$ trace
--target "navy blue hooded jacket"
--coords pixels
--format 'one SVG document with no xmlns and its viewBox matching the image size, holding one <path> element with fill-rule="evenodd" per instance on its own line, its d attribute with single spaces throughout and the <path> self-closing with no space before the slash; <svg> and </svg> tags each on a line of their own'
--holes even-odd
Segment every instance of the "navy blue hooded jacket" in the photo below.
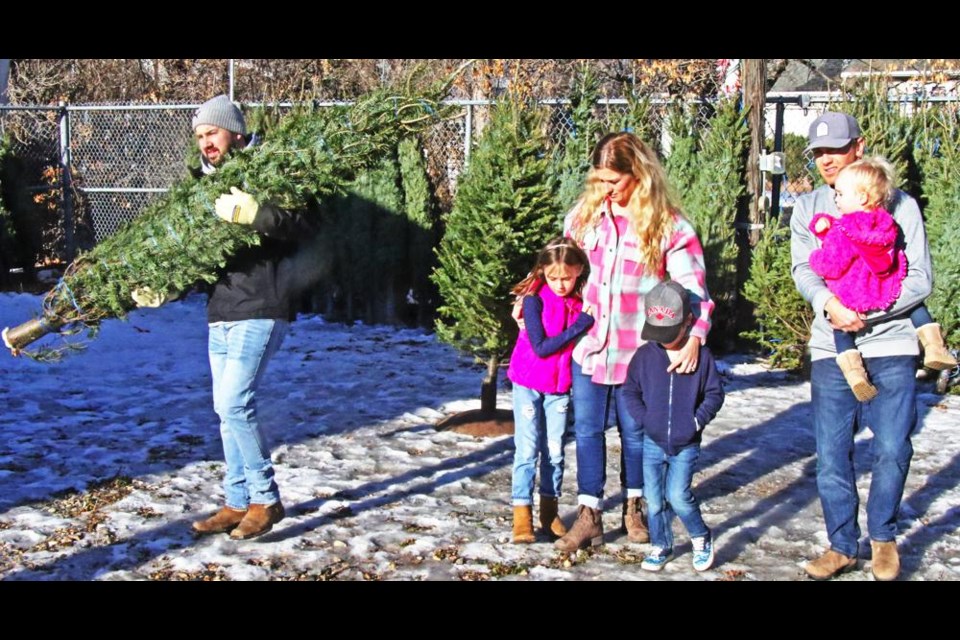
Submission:
<svg viewBox="0 0 960 640">
<path fill-rule="evenodd" d="M 724 402 L 725 395 L 712 353 L 707 347 L 701 347 L 697 370 L 691 374 L 667 373 L 670 361 L 665 349 L 658 343 L 648 342 L 638 349 L 630 362 L 622 391 L 627 409 L 648 436 L 652 438 L 668 455 L 676 455 L 683 447 L 700 442 L 703 427 L 714 418 Z"/>
</svg>

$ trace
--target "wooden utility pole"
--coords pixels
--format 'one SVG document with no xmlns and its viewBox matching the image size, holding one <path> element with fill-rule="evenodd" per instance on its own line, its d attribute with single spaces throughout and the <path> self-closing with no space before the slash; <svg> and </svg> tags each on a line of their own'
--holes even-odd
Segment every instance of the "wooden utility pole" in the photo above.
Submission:
<svg viewBox="0 0 960 640">
<path fill-rule="evenodd" d="M 752 247 L 759 239 L 759 226 L 766 223 L 766 210 L 759 206 L 764 193 L 759 166 L 759 159 L 764 143 L 764 117 L 766 86 L 766 59 L 743 59 L 742 64 L 742 84 L 744 107 L 748 109 L 747 122 L 750 135 L 749 153 L 747 163 L 748 219 L 752 226 L 749 232 L 749 242 Z"/>
</svg>

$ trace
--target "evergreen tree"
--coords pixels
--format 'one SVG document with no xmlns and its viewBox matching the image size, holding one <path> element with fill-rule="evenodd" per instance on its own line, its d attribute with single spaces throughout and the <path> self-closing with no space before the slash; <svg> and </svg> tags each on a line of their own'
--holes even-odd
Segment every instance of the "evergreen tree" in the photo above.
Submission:
<svg viewBox="0 0 960 640">
<path fill-rule="evenodd" d="M 556 153 L 556 164 L 555 173 L 559 176 L 558 199 L 561 209 L 561 216 L 571 209 L 583 191 L 585 177 L 590 167 L 589 162 L 590 153 L 600 136 L 603 125 L 594 115 L 594 107 L 600 94 L 600 79 L 589 64 L 583 63 L 578 69 L 569 98 L 570 102 L 570 111 L 569 115 L 570 131 L 563 144 Z"/>
<path fill-rule="evenodd" d="M 668 131 L 671 142 L 669 155 L 664 164 L 671 186 L 677 195 L 679 201 L 683 201 L 683 194 L 691 193 L 698 174 L 697 158 L 699 142 L 699 130 L 695 125 L 694 118 L 688 115 L 682 102 L 676 102 L 671 106 L 668 118 Z"/>
<path fill-rule="evenodd" d="M 740 111 L 736 99 L 725 99 L 718 104 L 707 131 L 702 135 L 696 157 L 695 179 L 689 189 L 680 193 L 684 211 L 694 225 L 703 246 L 707 275 L 707 289 L 716 306 L 712 316 L 713 326 L 710 335 L 712 339 L 727 342 L 734 336 L 735 314 L 738 297 L 737 248 L 735 223 L 740 202 L 745 193 L 744 177 L 749 136 L 744 115 Z M 673 167 L 674 175 L 682 175 L 678 161 Z"/>
<path fill-rule="evenodd" d="M 440 99 L 445 95 L 451 80 L 424 91 L 396 92 L 384 89 L 361 97 L 351 106 L 293 113 L 284 119 L 262 145 L 234 153 L 215 173 L 199 181 L 185 181 L 173 186 L 166 195 L 153 201 L 139 217 L 86 253 L 80 255 L 70 266 L 58 286 L 45 297 L 42 317 L 3 332 L 5 342 L 11 349 L 20 349 L 42 336 L 69 324 L 85 325 L 93 334 L 104 317 L 123 317 L 134 304 L 130 293 L 145 285 L 156 291 L 181 292 L 200 281 L 214 282 L 230 256 L 243 247 L 260 243 L 258 234 L 245 225 L 224 224 L 213 212 L 215 199 L 234 185 L 250 193 L 259 200 L 273 202 L 283 207 L 313 209 L 312 204 L 342 197 L 356 172 L 377 162 L 405 135 L 418 132 L 437 120 Z"/>
<path fill-rule="evenodd" d="M 529 272 L 536 254 L 547 241 L 556 234 L 559 209 L 556 203 L 556 190 L 546 155 L 547 141 L 537 109 L 511 99 L 495 104 L 491 118 L 460 180 L 452 211 L 446 218 L 446 231 L 438 250 L 438 266 L 433 275 L 443 301 L 436 325 L 438 337 L 488 365 L 481 392 L 481 412 L 491 415 L 495 410 L 497 373 L 501 362 L 506 358 L 517 334 L 517 325 L 511 317 L 511 288 Z"/>
<path fill-rule="evenodd" d="M 760 240 L 753 249 L 749 277 L 743 288 L 744 297 L 754 304 L 758 328 L 743 332 L 742 336 L 756 341 L 769 351 L 771 366 L 797 370 L 802 366 L 806 345 L 809 339 L 813 316 L 812 310 L 797 290 L 791 274 L 790 228 L 773 226 L 763 230 Z"/>
<path fill-rule="evenodd" d="M 956 250 L 960 245 L 960 121 L 954 113 L 945 110 L 929 116 L 930 122 L 926 139 L 922 189 L 927 203 L 924 211 L 928 241 L 931 251 L 934 273 L 934 290 L 928 301 L 931 313 L 936 321 L 940 323 L 947 343 L 955 347 L 960 346 L 960 253 Z"/>
</svg>

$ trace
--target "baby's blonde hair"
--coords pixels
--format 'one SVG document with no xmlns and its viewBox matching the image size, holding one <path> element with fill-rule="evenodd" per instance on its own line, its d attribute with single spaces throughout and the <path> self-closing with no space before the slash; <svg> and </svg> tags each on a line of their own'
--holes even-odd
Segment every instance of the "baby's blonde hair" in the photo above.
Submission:
<svg viewBox="0 0 960 640">
<path fill-rule="evenodd" d="M 850 173 L 854 180 L 856 190 L 866 198 L 865 206 L 870 210 L 885 208 L 891 200 L 895 191 L 896 172 L 891 163 L 881 156 L 873 156 L 860 159 L 843 168 L 838 175 L 838 178 L 845 173 Z"/>
</svg>

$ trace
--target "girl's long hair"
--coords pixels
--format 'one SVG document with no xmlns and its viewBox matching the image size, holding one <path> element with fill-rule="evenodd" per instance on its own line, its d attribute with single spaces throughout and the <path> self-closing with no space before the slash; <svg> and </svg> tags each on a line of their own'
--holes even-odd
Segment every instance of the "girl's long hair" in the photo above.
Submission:
<svg viewBox="0 0 960 640">
<path fill-rule="evenodd" d="M 512 293 L 517 296 L 530 295 L 537 292 L 545 282 L 544 271 L 550 266 L 561 263 L 571 267 L 580 266 L 582 270 L 570 295 L 580 295 L 589 273 L 589 260 L 584 252 L 572 238 L 558 237 L 550 241 L 539 253 L 533 268 L 527 276 L 512 289 Z"/>
<path fill-rule="evenodd" d="M 639 240 L 639 248 L 646 271 L 659 274 L 663 271 L 663 250 L 674 229 L 674 215 L 680 215 L 680 210 L 671 193 L 665 172 L 654 151 L 634 134 L 627 132 L 606 134 L 596 145 L 591 156 L 591 168 L 587 174 L 585 190 L 581 197 L 571 227 L 574 238 L 582 244 L 585 234 L 599 223 L 602 202 L 607 192 L 597 174 L 600 169 L 609 169 L 618 173 L 631 175 L 638 182 L 627 205 L 631 226 Z"/>
</svg>

